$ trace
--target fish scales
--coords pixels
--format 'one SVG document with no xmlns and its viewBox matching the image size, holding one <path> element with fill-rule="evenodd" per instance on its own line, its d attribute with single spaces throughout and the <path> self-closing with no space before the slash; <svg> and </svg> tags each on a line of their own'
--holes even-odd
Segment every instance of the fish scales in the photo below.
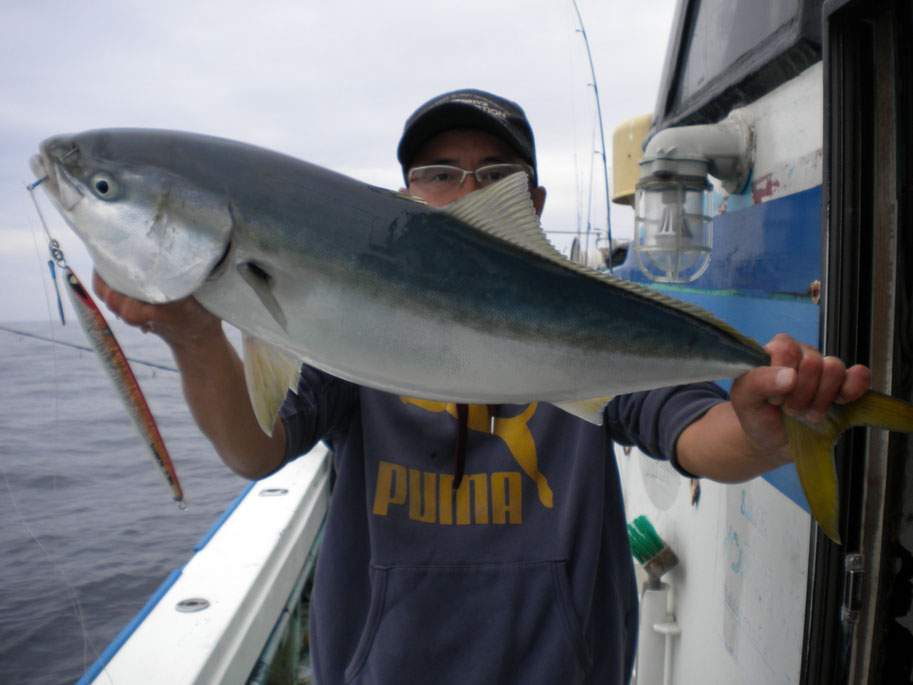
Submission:
<svg viewBox="0 0 913 685">
<path fill-rule="evenodd" d="M 246 320 L 237 312 L 237 289 L 249 290 L 246 285 L 231 286 L 231 271 L 205 284 L 196 297 L 215 313 L 244 329 L 271 328 L 273 342 L 282 345 L 286 337 L 301 344 L 294 349 L 310 362 L 357 382 L 432 399 L 508 402 L 538 399 L 563 401 L 679 382 L 731 376 L 733 366 L 742 372 L 764 360 L 758 353 L 728 339 L 712 326 L 658 305 L 638 318 L 633 310 L 644 305 L 637 297 L 544 260 L 530 260 L 527 252 L 479 233 L 439 211 L 392 197 L 395 202 L 377 202 L 371 220 L 346 223 L 347 260 L 335 260 L 324 250 L 316 257 L 311 245 L 321 239 L 288 241 L 284 249 L 266 249 L 262 241 L 248 240 L 248 235 L 264 228 L 249 223 L 232 237 L 235 262 L 256 261 L 271 275 L 271 287 L 287 316 L 286 330 L 267 319 Z M 333 225 L 314 223 L 314 228 L 303 227 L 300 232 L 334 233 Z M 542 378 L 543 360 L 548 359 L 560 381 Z M 619 367 L 626 372 L 640 361 L 637 381 L 624 379 Z M 246 312 L 258 312 L 256 301 L 251 297 Z M 572 377 L 585 386 L 564 387 Z M 375 216 L 391 216 L 381 228 Z M 705 351 L 716 346 L 714 359 Z"/>
<path fill-rule="evenodd" d="M 289 356 L 292 370 L 302 361 L 357 383 L 411 397 L 466 403 L 517 403 L 547 401 L 592 420 L 601 421 L 601 407 L 612 395 L 688 382 L 734 378 L 769 361 L 761 346 L 701 309 L 577 265 L 557 253 L 542 233 L 522 173 L 438 209 L 404 195 L 377 188 L 291 157 L 233 141 L 188 133 L 130 129 L 110 129 L 52 138 L 43 143 L 31 166 L 60 212 L 86 244 L 100 275 L 114 288 L 140 300 L 163 303 L 192 295 L 214 314 Z M 871 393 L 814 426 L 784 416 L 800 478 L 813 512 L 827 534 L 837 540 L 836 475 L 830 450 L 837 436 L 851 424 L 887 425 L 896 430 L 913 430 L 913 406 Z M 260 382 L 254 373 L 247 382 L 262 425 L 268 427 L 286 389 L 279 387 L 268 402 L 257 397 L 276 382 Z"/>
<path fill-rule="evenodd" d="M 561 265 L 477 230 L 439 210 L 285 156 L 230 142 L 196 136 L 114 131 L 80 136 L 79 157 L 100 156 L 106 168 L 125 167 L 124 176 L 154 169 L 144 184 L 163 183 L 152 223 L 181 222 L 190 186 L 201 207 L 211 207 L 210 225 L 230 227 L 229 257 L 220 271 L 206 275 L 196 298 L 220 317 L 345 378 L 381 388 L 436 399 L 471 401 L 573 400 L 689 381 L 730 377 L 763 361 L 756 353 L 728 340 L 714 327 L 651 303 L 644 312 L 642 298 L 594 279 L 583 278 Z M 283 326 L 230 266 L 251 262 L 270 277 L 269 288 L 284 314 Z M 130 292 L 115 271 L 96 259 L 96 268 L 112 285 L 146 300 L 162 299 L 155 290 Z M 714 345 L 730 355 L 718 361 L 706 352 Z M 72 151 L 72 142 L 48 145 Z M 540 372 L 546 360 L 554 372 Z M 214 264 L 215 249 L 206 256 Z M 375 314 L 364 311 L 371 302 Z"/>
</svg>

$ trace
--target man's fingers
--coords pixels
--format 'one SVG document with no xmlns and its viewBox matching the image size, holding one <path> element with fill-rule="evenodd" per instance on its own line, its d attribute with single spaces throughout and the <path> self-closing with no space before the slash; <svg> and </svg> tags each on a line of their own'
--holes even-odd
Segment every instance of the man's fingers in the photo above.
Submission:
<svg viewBox="0 0 913 685">
<path fill-rule="evenodd" d="M 126 323 L 135 326 L 142 326 L 149 323 L 154 317 L 154 306 L 134 299 L 114 290 L 98 275 L 97 271 L 93 271 L 93 289 L 98 297 L 105 303 L 109 310 Z"/>
<path fill-rule="evenodd" d="M 791 416 L 804 416 L 808 421 L 817 422 L 823 420 L 832 403 L 847 403 L 856 400 L 869 389 L 871 381 L 870 371 L 866 366 L 858 365 L 847 369 L 844 363 L 836 357 L 824 357 L 815 347 L 799 342 L 786 334 L 779 334 L 764 347 L 771 357 L 771 367 L 792 368 L 796 373 L 796 384 L 781 395 L 774 394 L 766 399 L 769 403 L 780 407 Z"/>
<path fill-rule="evenodd" d="M 846 370 L 845 378 L 841 387 L 836 396 L 835 401 L 842 404 L 848 403 L 854 401 L 859 398 L 869 390 L 871 386 L 871 372 L 869 368 L 863 365 L 855 365 Z"/>
<path fill-rule="evenodd" d="M 733 389 L 734 400 L 744 405 L 759 408 L 768 404 L 780 406 L 795 386 L 797 375 L 794 369 L 787 367 L 777 367 L 767 366 L 757 368 L 735 381 Z"/>
<path fill-rule="evenodd" d="M 822 359 L 820 379 L 815 395 L 804 412 L 805 418 L 812 422 L 822 421 L 843 385 L 846 375 L 846 369 L 844 363 L 836 357 L 826 357 Z"/>
<path fill-rule="evenodd" d="M 772 384 L 771 394 L 766 394 L 766 403 L 779 407 L 783 404 L 788 394 L 793 388 L 797 379 L 797 375 L 795 369 L 788 367 L 766 367 L 770 376 L 770 381 Z"/>
<path fill-rule="evenodd" d="M 776 336 L 765 345 L 765 350 L 771 358 L 770 366 L 775 367 L 788 367 L 797 368 L 803 357 L 803 348 L 800 343 L 787 334 L 781 333 Z"/>
<path fill-rule="evenodd" d="M 818 394 L 821 383 L 823 369 L 824 365 L 823 358 L 817 351 L 813 352 L 803 346 L 802 356 L 797 368 L 797 381 L 795 387 L 786 398 L 783 404 L 784 411 L 791 416 L 802 416 L 812 404 Z"/>
</svg>

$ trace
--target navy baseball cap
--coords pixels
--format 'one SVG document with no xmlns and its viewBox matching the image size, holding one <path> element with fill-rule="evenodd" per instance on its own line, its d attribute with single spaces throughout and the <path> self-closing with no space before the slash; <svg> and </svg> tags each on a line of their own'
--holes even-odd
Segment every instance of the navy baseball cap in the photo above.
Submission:
<svg viewBox="0 0 913 685">
<path fill-rule="evenodd" d="M 507 143 L 536 171 L 536 163 L 533 133 L 524 112 L 516 103 L 481 90 L 465 89 L 442 94 L 421 105 L 407 120 L 398 148 L 398 158 L 405 175 L 422 146 L 433 137 L 445 131 L 462 128 L 480 129 L 497 137 Z"/>
</svg>

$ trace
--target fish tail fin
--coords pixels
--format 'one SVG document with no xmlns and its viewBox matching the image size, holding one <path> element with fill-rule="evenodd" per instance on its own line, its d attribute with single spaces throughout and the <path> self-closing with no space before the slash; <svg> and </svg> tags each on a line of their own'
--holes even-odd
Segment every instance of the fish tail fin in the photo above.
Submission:
<svg viewBox="0 0 913 685">
<path fill-rule="evenodd" d="M 913 405 L 908 402 L 876 392 L 870 391 L 858 400 L 847 405 L 837 406 L 846 413 L 849 426 L 865 425 L 900 432 L 913 432 Z"/>
<path fill-rule="evenodd" d="M 829 417 L 819 424 L 815 425 L 806 423 L 799 419 L 783 414 L 784 425 L 788 438 L 799 480 L 809 504 L 812 513 L 825 534 L 839 544 L 837 478 L 835 463 L 833 456 L 833 446 L 839 434 L 849 426 L 845 425 L 841 427 Z"/>
<path fill-rule="evenodd" d="M 836 542 L 840 543 L 838 528 L 838 486 L 833 447 L 839 436 L 850 427 L 863 425 L 903 432 L 913 432 L 913 404 L 871 391 L 854 402 L 844 405 L 833 405 L 826 419 L 818 424 L 811 424 L 784 414 L 784 422 L 799 479 L 813 514 L 826 535 Z"/>
</svg>

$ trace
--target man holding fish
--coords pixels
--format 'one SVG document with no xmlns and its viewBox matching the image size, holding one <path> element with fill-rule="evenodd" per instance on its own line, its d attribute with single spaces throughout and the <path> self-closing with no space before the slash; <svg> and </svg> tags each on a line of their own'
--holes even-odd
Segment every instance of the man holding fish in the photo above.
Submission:
<svg viewBox="0 0 913 685">
<path fill-rule="evenodd" d="M 687 474 L 733 483 L 750 478 L 792 461 L 782 414 L 818 424 L 832 407 L 856 401 L 870 388 L 869 369 L 845 364 L 781 333 L 764 347 L 771 363 L 756 366 L 735 380 L 728 398 L 712 383 L 695 383 L 619 395 L 598 411 L 601 427 L 544 402 L 521 404 L 454 403 L 387 392 L 341 379 L 310 366 L 303 367 L 296 391 L 287 396 L 269 436 L 261 428 L 249 398 L 243 363 L 222 330 L 222 321 L 191 296 L 166 304 L 149 304 L 116 292 L 95 274 L 94 290 L 122 320 L 160 335 L 172 349 L 192 414 L 228 466 L 246 478 L 262 478 L 324 438 L 332 446 L 337 476 L 313 592 L 311 648 L 318 683 L 626 683 L 633 661 L 637 603 L 619 483 L 610 442 L 635 444 Z M 541 214 L 547 193 L 538 183 L 533 135 L 523 111 L 513 103 L 482 91 L 467 90 L 437 96 L 408 119 L 398 151 L 408 192 L 433 207 L 459 207 L 461 219 L 483 223 L 487 209 L 472 204 L 472 194 L 516 173 L 525 174 L 534 213 Z M 259 290 L 260 301 L 272 312 L 270 295 Z M 509 239 L 534 243 L 538 237 L 516 235 Z M 530 376 L 546 369 L 528 368 Z"/>
</svg>

